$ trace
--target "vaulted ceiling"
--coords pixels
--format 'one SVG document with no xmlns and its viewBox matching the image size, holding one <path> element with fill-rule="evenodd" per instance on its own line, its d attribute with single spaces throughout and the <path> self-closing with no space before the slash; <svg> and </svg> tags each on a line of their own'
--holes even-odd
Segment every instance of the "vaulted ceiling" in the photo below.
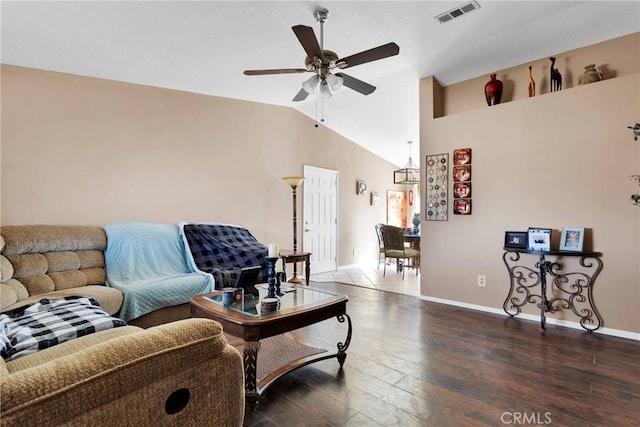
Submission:
<svg viewBox="0 0 640 427">
<path fill-rule="evenodd" d="M 291 107 L 315 119 L 324 117 L 324 125 L 400 167 L 407 161 L 407 140 L 419 141 L 418 84 L 420 78 L 433 75 L 445 86 L 537 59 L 640 31 L 640 1 L 488 1 L 478 0 L 479 8 L 441 25 L 434 17 L 466 3 L 457 1 L 331 1 L 313 2 L 299 1 L 93 2 L 16 2 L 2 1 L 2 63 L 10 64 Z M 313 27 L 318 37 L 320 28 L 312 13 L 320 7 L 330 10 L 323 32 L 324 47 L 343 57 L 393 41 L 400 46 L 400 55 L 349 68 L 348 74 L 378 87 L 374 93 L 364 96 L 345 87 L 320 104 L 312 95 L 303 102 L 291 101 L 310 74 L 244 76 L 243 69 L 304 68 L 305 53 L 290 27 L 300 24 Z"/>
</svg>

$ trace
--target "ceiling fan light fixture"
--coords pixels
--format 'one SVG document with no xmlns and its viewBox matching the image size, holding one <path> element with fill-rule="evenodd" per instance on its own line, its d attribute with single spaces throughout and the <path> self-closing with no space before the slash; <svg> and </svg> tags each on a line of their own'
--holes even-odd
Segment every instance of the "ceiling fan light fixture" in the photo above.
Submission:
<svg viewBox="0 0 640 427">
<path fill-rule="evenodd" d="M 319 80 L 319 76 L 317 75 L 313 75 L 313 76 L 309 78 L 309 79 L 302 83 L 302 87 L 307 93 L 311 94 L 314 92 Z"/>
<path fill-rule="evenodd" d="M 343 79 L 341 76 L 337 76 L 333 74 L 329 74 L 326 78 L 326 80 L 332 90 L 335 91 L 339 90 L 342 87 L 343 83 Z"/>
</svg>

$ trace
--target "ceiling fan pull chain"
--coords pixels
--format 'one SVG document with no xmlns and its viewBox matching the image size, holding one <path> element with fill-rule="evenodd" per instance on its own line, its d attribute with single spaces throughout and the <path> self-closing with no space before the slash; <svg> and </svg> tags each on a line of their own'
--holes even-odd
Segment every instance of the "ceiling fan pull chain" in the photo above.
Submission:
<svg viewBox="0 0 640 427">
<path fill-rule="evenodd" d="M 315 127 L 317 128 L 319 127 L 318 120 L 318 97 L 317 95 L 318 89 L 317 85 L 315 89 L 314 87 L 315 103 Z"/>
<path fill-rule="evenodd" d="M 320 122 L 323 123 L 324 123 L 324 96 L 320 96 L 321 108 L 321 118 Z M 319 90 L 320 92 L 320 89 Z"/>
</svg>

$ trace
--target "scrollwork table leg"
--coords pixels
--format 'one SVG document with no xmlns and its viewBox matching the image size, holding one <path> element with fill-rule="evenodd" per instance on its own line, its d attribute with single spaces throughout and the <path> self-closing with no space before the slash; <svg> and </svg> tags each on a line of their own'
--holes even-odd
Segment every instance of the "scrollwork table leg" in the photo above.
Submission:
<svg viewBox="0 0 640 427">
<path fill-rule="evenodd" d="M 337 320 L 341 323 L 345 322 L 345 318 L 348 326 L 347 335 L 344 343 L 338 341 L 337 347 L 338 349 L 337 358 L 340 365 L 342 367 L 345 361 L 347 355 L 346 352 L 347 348 L 349 347 L 352 334 L 352 323 L 350 317 L 346 314 L 342 314 L 337 316 Z"/>
</svg>

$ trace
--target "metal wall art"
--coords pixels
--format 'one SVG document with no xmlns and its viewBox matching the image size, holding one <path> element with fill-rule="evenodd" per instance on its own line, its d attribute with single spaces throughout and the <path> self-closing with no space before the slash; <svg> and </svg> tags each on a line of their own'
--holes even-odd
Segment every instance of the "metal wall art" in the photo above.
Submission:
<svg viewBox="0 0 640 427">
<path fill-rule="evenodd" d="M 449 156 L 448 152 L 443 154 L 431 155 L 426 155 L 426 199 L 425 220 L 430 221 L 448 221 L 448 196 Z"/>
<path fill-rule="evenodd" d="M 459 215 L 471 215 L 471 148 L 458 149 L 453 151 L 453 178 L 454 191 L 453 213 Z"/>
</svg>

